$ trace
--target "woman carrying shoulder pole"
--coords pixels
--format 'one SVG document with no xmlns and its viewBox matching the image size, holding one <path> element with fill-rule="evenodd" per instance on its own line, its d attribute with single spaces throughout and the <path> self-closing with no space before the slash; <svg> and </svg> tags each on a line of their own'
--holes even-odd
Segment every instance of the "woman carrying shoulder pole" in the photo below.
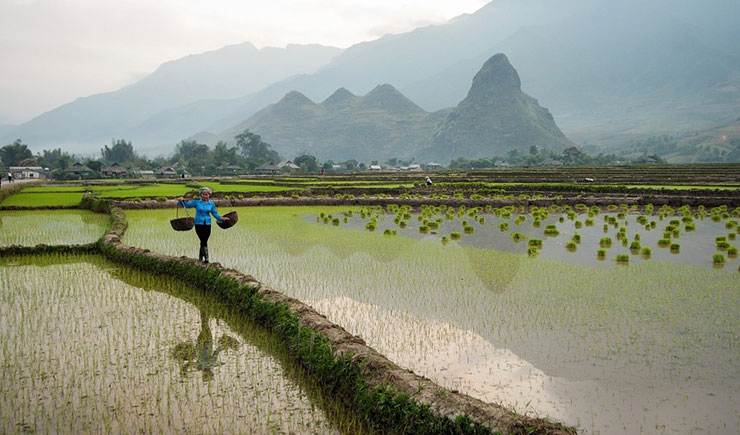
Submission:
<svg viewBox="0 0 740 435">
<path fill-rule="evenodd" d="M 216 218 L 218 222 L 229 221 L 227 217 L 222 218 L 218 213 L 215 204 L 210 198 L 212 191 L 208 186 L 199 188 L 200 200 L 196 199 L 188 201 L 185 201 L 183 197 L 179 197 L 179 203 L 186 208 L 195 208 L 196 210 L 194 221 L 196 233 L 200 241 L 199 261 L 205 263 L 209 263 L 209 256 L 207 243 L 211 233 L 211 215 Z"/>
</svg>

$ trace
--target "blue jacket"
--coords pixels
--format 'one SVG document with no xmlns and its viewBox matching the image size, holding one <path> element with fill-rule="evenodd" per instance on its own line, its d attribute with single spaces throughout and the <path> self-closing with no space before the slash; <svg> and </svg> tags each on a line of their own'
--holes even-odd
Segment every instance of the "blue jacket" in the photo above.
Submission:
<svg viewBox="0 0 740 435">
<path fill-rule="evenodd" d="M 178 201 L 187 208 L 196 208 L 196 213 L 194 219 L 194 225 L 211 225 L 211 213 L 220 223 L 222 219 L 218 213 L 215 205 L 213 201 L 209 199 L 207 202 L 203 202 L 201 198 L 188 201 Z"/>
</svg>

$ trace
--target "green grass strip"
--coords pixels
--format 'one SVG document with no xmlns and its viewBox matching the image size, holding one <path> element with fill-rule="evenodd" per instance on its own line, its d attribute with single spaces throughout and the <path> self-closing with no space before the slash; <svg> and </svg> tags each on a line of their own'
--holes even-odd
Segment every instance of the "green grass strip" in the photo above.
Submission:
<svg viewBox="0 0 740 435">
<path fill-rule="evenodd" d="M 24 192 L 12 195 L 0 202 L 0 207 L 12 206 L 27 207 L 47 207 L 70 206 L 75 206 L 79 204 L 84 194 L 80 192 L 38 193 L 28 193 Z"/>
</svg>

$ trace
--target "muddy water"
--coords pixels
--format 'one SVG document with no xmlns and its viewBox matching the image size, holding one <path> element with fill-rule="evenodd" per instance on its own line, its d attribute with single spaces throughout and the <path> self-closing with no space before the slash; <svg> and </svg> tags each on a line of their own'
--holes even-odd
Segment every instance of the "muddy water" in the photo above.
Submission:
<svg viewBox="0 0 740 435">
<path fill-rule="evenodd" d="M 534 259 L 517 252 L 479 248 L 470 244 L 487 226 L 497 235 L 498 225 L 479 225 L 474 234 L 443 246 L 436 235 L 419 236 L 417 231 L 404 232 L 420 239 L 382 236 L 382 231 L 351 230 L 343 223 L 338 227 L 316 223 L 315 214 L 310 218 L 296 217 L 316 213 L 276 208 L 240 209 L 240 225 L 227 231 L 216 231 L 212 239 L 213 256 L 225 265 L 245 272 L 293 297 L 322 305 L 327 312 L 336 306 L 332 319 L 367 339 L 369 344 L 414 370 L 481 398 L 495 397 L 531 413 L 555 416 L 590 433 L 662 433 L 720 433 L 738 433 L 738 416 L 740 341 L 740 275 L 733 263 L 718 271 L 706 265 L 656 260 L 655 256 L 647 261 L 632 260 L 626 268 L 613 263 L 611 250 L 607 261 L 579 265 L 569 251 L 557 249 L 562 257 L 549 258 L 544 252 Z M 127 243 L 175 255 L 193 255 L 194 235 L 171 234 L 165 216 L 150 211 L 131 215 Z M 508 352 L 517 359 L 500 361 L 499 354 Z M 595 257 L 596 245 L 576 251 L 589 251 Z M 341 216 L 342 208 L 323 210 Z M 681 233 L 682 254 L 689 251 Z M 380 314 L 365 320 L 376 309 Z M 627 237 L 633 237 L 630 222 Z M 401 326 L 393 319 L 403 317 Z"/>
<path fill-rule="evenodd" d="M 353 333 L 361 336 L 372 346 L 400 365 L 435 380 L 442 385 L 484 400 L 510 406 L 519 412 L 552 418 L 578 426 L 581 432 L 598 434 L 683 433 L 734 434 L 738 430 L 740 402 L 736 387 L 716 385 L 711 388 L 703 387 L 688 379 L 670 384 L 656 378 L 637 385 L 626 370 L 616 375 L 623 383 L 608 379 L 589 379 L 551 376 L 509 350 L 496 347 L 474 332 L 457 328 L 449 324 L 391 311 L 344 297 L 309 302 L 318 310 Z"/>
<path fill-rule="evenodd" d="M 3 261 L 0 265 L 0 396 L 0 432 L 91 433 L 337 433 L 335 426 L 285 371 L 278 360 L 262 349 L 270 344 L 230 327 L 219 315 L 219 309 L 191 290 L 186 296 L 199 307 L 167 293 L 177 291 L 177 284 L 151 278 L 89 258 L 89 261 L 41 266 Z"/>
</svg>

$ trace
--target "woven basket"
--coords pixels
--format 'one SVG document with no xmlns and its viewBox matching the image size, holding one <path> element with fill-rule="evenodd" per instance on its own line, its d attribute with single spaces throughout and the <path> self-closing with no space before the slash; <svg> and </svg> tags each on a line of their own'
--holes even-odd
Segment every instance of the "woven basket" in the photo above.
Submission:
<svg viewBox="0 0 740 435">
<path fill-rule="evenodd" d="M 185 208 L 186 217 L 179 217 L 180 202 L 178 200 L 178 206 L 176 210 L 176 218 L 169 221 L 172 227 L 176 231 L 187 231 L 192 229 L 194 225 L 194 218 L 189 215 L 186 208 L 183 206 L 184 210 Z"/>
<path fill-rule="evenodd" d="M 237 223 L 238 219 L 238 212 L 234 211 L 223 215 L 223 217 L 227 217 L 229 220 L 227 221 L 217 222 L 217 224 L 220 228 L 225 229 L 231 228 L 231 227 Z"/>
</svg>

